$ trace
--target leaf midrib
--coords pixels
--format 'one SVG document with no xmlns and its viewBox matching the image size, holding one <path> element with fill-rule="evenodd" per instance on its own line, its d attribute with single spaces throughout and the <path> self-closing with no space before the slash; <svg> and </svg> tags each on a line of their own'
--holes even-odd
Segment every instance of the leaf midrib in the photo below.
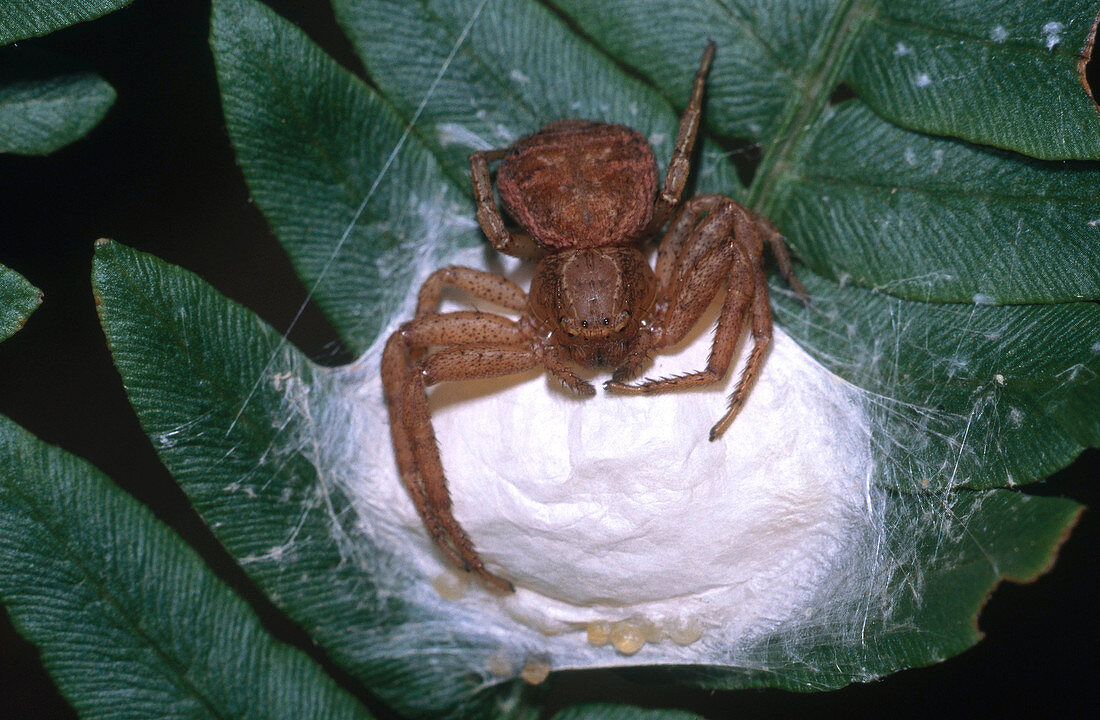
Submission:
<svg viewBox="0 0 1100 720">
<path fill-rule="evenodd" d="M 850 188 L 904 192 L 948 199 L 966 199 L 996 201 L 1003 201 L 1007 204 L 1024 204 L 1088 205 L 1092 199 L 1079 193 L 1071 194 L 1062 194 L 1058 193 L 1027 195 L 1019 195 L 1004 191 L 974 191 L 962 185 L 931 185 L 873 182 L 853 177 L 830 176 L 818 173 L 799 172 L 790 174 L 789 181 L 791 185 L 815 182 L 825 185 L 839 185 Z"/>
<path fill-rule="evenodd" d="M 805 71 L 806 82 L 795 84 L 796 91 L 788 97 L 776 128 L 773 142 L 764 155 L 746 195 L 748 205 L 766 217 L 774 216 L 787 199 L 777 197 L 780 181 L 794 162 L 796 153 L 804 147 L 803 142 L 807 129 L 816 124 L 827 107 L 832 89 L 837 83 L 858 39 L 863 25 L 874 19 L 878 4 L 876 0 L 846 0 L 837 10 L 832 20 L 809 55 Z"/>
</svg>

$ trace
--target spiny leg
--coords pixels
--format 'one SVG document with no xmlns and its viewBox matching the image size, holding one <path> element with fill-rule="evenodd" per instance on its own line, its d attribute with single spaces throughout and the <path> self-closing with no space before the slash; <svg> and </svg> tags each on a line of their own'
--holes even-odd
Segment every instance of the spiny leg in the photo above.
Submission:
<svg viewBox="0 0 1100 720">
<path fill-rule="evenodd" d="M 731 234 L 735 233 L 737 222 L 745 223 L 751 216 L 750 211 L 727 197 L 715 194 L 706 194 L 694 197 L 683 205 L 667 229 L 659 245 L 655 270 L 660 294 L 669 297 L 675 294 L 677 285 L 693 268 L 700 257 L 716 243 L 728 241 Z"/>
<path fill-rule="evenodd" d="M 730 397 L 728 409 L 721 419 L 711 429 L 710 440 L 715 441 L 726 431 L 741 408 L 759 373 L 771 342 L 773 329 L 767 282 L 761 263 L 757 262 L 754 269 L 755 292 L 753 297 L 751 330 L 754 344 L 733 394 Z"/>
<path fill-rule="evenodd" d="M 613 372 L 611 382 L 617 384 L 624 384 L 629 382 L 637 376 L 646 360 L 650 349 L 654 347 L 652 335 L 647 335 L 639 342 L 635 342 L 624 359 Z"/>
<path fill-rule="evenodd" d="M 658 266 L 658 303 L 663 309 L 655 329 L 655 347 L 668 347 L 681 341 L 699 319 L 728 276 L 733 282 L 726 296 L 737 289 L 737 278 L 745 277 L 749 269 L 745 266 L 760 243 L 758 234 L 749 211 L 729 198 L 717 195 L 705 195 L 694 198 L 685 205 L 676 223 L 669 230 L 669 237 L 661 248 L 670 247 Z M 685 242 L 672 235 L 682 231 L 681 225 L 689 225 L 692 231 Z"/>
<path fill-rule="evenodd" d="M 495 201 L 488 166 L 488 162 L 502 158 L 508 152 L 502 149 L 479 151 L 472 154 L 469 159 L 477 218 L 485 234 L 495 249 L 499 250 L 512 242 L 511 235 L 507 229 Z"/>
<path fill-rule="evenodd" d="M 710 206 L 692 201 L 682 209 L 670 227 L 662 244 L 657 266 L 658 290 L 654 323 L 622 364 L 613 374 L 611 382 L 604 385 L 610 391 L 634 394 L 672 389 L 664 386 L 668 381 L 649 380 L 634 387 L 624 384 L 636 376 L 650 349 L 672 346 L 682 340 L 696 323 L 720 288 L 739 252 L 730 235 L 737 222 L 740 206 L 720 196 L 707 196 L 723 200 L 714 213 Z M 719 367 L 720 357 L 713 352 L 708 371 Z M 701 212 L 709 212 L 704 221 L 695 224 Z M 725 307 L 719 321 L 730 310 Z"/>
<path fill-rule="evenodd" d="M 743 250 L 735 246 L 732 250 L 733 258 L 724 262 L 719 259 L 721 248 L 715 248 L 702 259 L 699 270 L 691 277 L 699 282 L 688 282 L 688 291 L 671 304 L 666 320 L 666 334 L 657 338 L 655 346 L 662 347 L 678 343 L 695 323 L 714 295 L 713 282 L 721 283 L 722 277 L 715 272 L 720 268 L 728 275 L 726 296 L 723 300 L 707 365 L 704 370 L 660 379 L 649 379 L 636 385 L 628 385 L 614 379 L 605 385 L 608 390 L 623 394 L 651 394 L 706 385 L 720 381 L 727 373 L 743 328 L 746 314 L 753 296 L 752 265 Z"/>
<path fill-rule="evenodd" d="M 754 226 L 750 248 L 754 252 L 762 252 L 763 245 L 760 238 L 769 245 L 781 276 L 804 303 L 809 301 L 808 293 L 794 274 L 791 256 L 782 234 L 775 225 L 761 215 L 748 209 L 725 196 L 714 194 L 706 194 L 693 197 L 682 206 L 668 227 L 659 247 L 655 273 L 660 283 L 672 285 L 674 271 L 678 269 L 681 276 L 700 253 L 699 249 L 687 245 L 697 224 L 701 225 L 708 222 L 709 218 L 699 222 L 700 215 L 713 213 L 722 207 L 737 208 L 746 216 L 738 220 L 742 223 L 749 219 Z M 743 231 L 735 230 L 735 234 L 740 241 L 747 237 Z"/>
<path fill-rule="evenodd" d="M 586 397 L 595 396 L 595 389 L 591 383 L 578 376 L 568 365 L 561 355 L 561 351 L 551 344 L 542 348 L 542 361 L 549 373 L 560 381 L 563 385 L 579 395 Z"/>
<path fill-rule="evenodd" d="M 432 273 L 422 285 L 419 294 L 415 318 L 422 318 L 437 311 L 443 290 L 448 286 L 456 287 L 476 297 L 484 299 L 508 309 L 522 312 L 526 306 L 526 294 L 520 287 L 503 277 L 475 269 L 458 266 L 449 266 Z M 414 361 L 423 356 L 425 350 L 419 350 L 410 355 L 410 359 Z M 503 322 L 512 323 L 505 318 L 498 318 Z M 453 340 L 447 342 L 462 342 L 462 340 Z"/>
<path fill-rule="evenodd" d="M 413 441 L 406 418 L 405 389 L 415 383 L 406 358 L 407 346 L 400 333 L 395 333 L 389 338 L 383 354 L 381 372 L 389 418 L 396 462 L 400 476 L 427 530 L 437 545 L 455 565 L 462 567 L 465 563 L 448 541 L 449 537 L 428 498 L 416 457 Z"/>
<path fill-rule="evenodd" d="M 477 151 L 470 156 L 471 176 L 474 193 L 477 219 L 487 237 L 496 250 L 505 254 L 523 259 L 533 259 L 545 254 L 528 235 L 521 233 L 513 233 L 508 230 L 494 198 L 488 163 L 501 158 L 508 153 L 508 149 L 495 149 L 486 151 Z"/>
<path fill-rule="evenodd" d="M 669 233 L 682 233 L 681 223 L 695 223 L 694 216 L 706 210 L 707 216 L 696 225 L 687 239 L 674 235 L 676 262 L 660 268 L 661 296 L 667 298 L 667 306 L 659 332 L 654 335 L 654 347 L 665 347 L 678 343 L 698 320 L 725 277 L 727 288 L 706 369 L 685 375 L 649 380 L 637 385 L 627 385 L 614 379 L 606 385 L 608 390 L 626 394 L 647 394 L 701 386 L 719 381 L 726 376 L 743 329 L 747 310 L 753 309 L 753 335 L 757 340 L 739 384 L 731 399 L 730 409 L 712 430 L 710 439 L 715 440 L 728 427 L 759 370 L 771 331 L 771 319 L 763 277 L 761 254 L 762 248 L 757 225 L 749 211 L 731 200 L 718 196 L 702 196 L 691 201 L 671 228 Z"/>
<path fill-rule="evenodd" d="M 526 309 L 527 296 L 525 292 L 516 284 L 498 275 L 462 266 L 449 266 L 432 273 L 421 287 L 418 296 L 416 318 L 437 311 L 442 292 L 446 286 L 456 287 L 474 296 L 488 301 L 510 310 L 521 312 Z"/>
<path fill-rule="evenodd" d="M 448 491 L 428 406 L 423 379 L 415 372 L 403 389 L 401 422 L 407 428 L 415 461 L 418 481 L 415 494 L 422 496 L 426 513 L 421 512 L 421 517 L 434 540 L 453 563 L 467 571 L 474 571 L 495 587 L 511 591 L 511 584 L 486 570 L 468 535 L 453 516 L 451 499 Z"/>
<path fill-rule="evenodd" d="M 682 116 L 674 150 L 668 166 L 664 186 L 659 193 L 654 205 L 652 219 L 646 231 L 646 236 L 650 236 L 663 226 L 680 200 L 690 172 L 691 156 L 700 121 L 705 80 L 715 51 L 714 41 L 709 41 L 704 49 L 694 81 L 690 100 Z"/>
<path fill-rule="evenodd" d="M 681 275 L 684 269 L 679 261 L 685 244 L 692 239 L 699 217 L 705 210 L 699 209 L 694 199 L 683 205 L 672 219 L 659 244 L 654 272 L 658 283 L 658 288 L 668 288 L 674 284 L 673 273 L 679 269 Z"/>
<path fill-rule="evenodd" d="M 730 264 L 736 262 L 737 247 L 728 241 L 729 223 L 718 222 L 707 226 L 703 232 L 696 232 L 684 248 L 684 254 L 692 254 L 693 264 L 672 276 L 670 283 L 659 288 L 655 322 L 632 348 L 631 352 L 604 386 L 608 390 L 627 395 L 639 395 L 682 387 L 695 374 L 658 379 L 648 379 L 637 385 L 627 385 L 628 381 L 636 376 L 651 349 L 678 344 L 690 331 L 714 298 L 729 272 Z M 715 352 L 707 366 L 706 374 L 715 367 Z M 728 295 L 718 322 L 726 315 Z M 719 341 L 720 325 L 715 336 L 715 344 Z"/>
<path fill-rule="evenodd" d="M 486 570 L 469 537 L 454 518 L 427 402 L 426 387 L 437 382 L 504 375 L 522 371 L 538 365 L 539 355 L 531 346 L 529 336 L 510 319 L 486 313 L 463 312 L 428 316 L 408 322 L 392 335 L 383 354 L 382 373 L 398 469 L 422 520 L 438 546 L 458 566 L 478 573 L 491 587 L 511 591 L 511 584 Z M 446 345 L 471 339 L 496 345 L 452 346 L 410 365 L 410 354 L 428 345 Z"/>
<path fill-rule="evenodd" d="M 775 258 L 780 274 L 803 303 L 809 303 L 809 296 L 804 287 L 793 272 L 792 262 L 789 250 L 782 235 L 776 226 L 759 214 L 753 213 L 754 220 L 765 240 L 769 245 Z"/>
<path fill-rule="evenodd" d="M 442 382 L 499 377 L 520 373 L 538 366 L 541 361 L 539 353 L 530 347 L 522 345 L 483 345 L 479 344 L 450 347 L 428 356 L 417 364 L 426 387 Z"/>
<path fill-rule="evenodd" d="M 731 279 L 723 305 L 707 370 L 682 376 L 647 381 L 629 386 L 624 381 L 630 368 L 624 365 L 605 386 L 610 391 L 627 394 L 644 394 L 703 384 L 716 381 L 715 372 L 724 374 L 737 341 L 744 311 L 739 308 L 739 278 L 744 276 L 747 260 L 744 245 L 731 237 L 735 232 L 747 234 L 750 243 L 756 232 L 748 212 L 738 204 L 722 196 L 703 196 L 688 202 L 670 228 L 661 249 L 665 251 L 658 263 L 658 315 L 647 343 L 639 343 L 645 349 L 666 347 L 679 343 L 696 323 L 726 279 Z M 704 211 L 707 215 L 700 223 L 696 220 Z M 732 347 L 727 347 L 729 333 L 732 333 Z M 690 228 L 690 234 L 684 239 L 685 228 Z"/>
<path fill-rule="evenodd" d="M 413 449 L 427 498 L 433 512 L 461 559 L 457 564 L 465 570 L 475 572 L 493 588 L 509 592 L 515 590 L 510 582 L 488 571 L 468 535 L 454 516 L 438 446 L 432 426 L 425 388 L 438 382 L 495 377 L 519 373 L 537 366 L 539 362 L 538 354 L 529 347 L 458 346 L 449 348 L 428 356 L 418 363 L 414 381 L 405 387 L 406 423 L 413 428 Z"/>
<path fill-rule="evenodd" d="M 516 322 L 504 316 L 477 311 L 459 311 L 448 313 L 424 315 L 406 323 L 394 334 L 401 334 L 410 349 L 432 346 L 463 345 L 522 345 L 528 342 L 529 337 Z"/>
</svg>

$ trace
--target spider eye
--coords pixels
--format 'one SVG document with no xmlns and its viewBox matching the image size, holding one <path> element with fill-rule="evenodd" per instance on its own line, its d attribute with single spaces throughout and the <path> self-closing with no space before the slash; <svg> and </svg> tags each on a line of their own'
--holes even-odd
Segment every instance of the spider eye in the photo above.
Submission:
<svg viewBox="0 0 1100 720">
<path fill-rule="evenodd" d="M 566 317 L 562 316 L 558 321 L 560 326 L 568 336 L 572 337 L 576 336 L 578 332 L 570 321 Z"/>
<path fill-rule="evenodd" d="M 602 321 L 605 326 L 610 325 L 610 322 L 608 318 L 604 318 L 603 321 Z"/>
<path fill-rule="evenodd" d="M 588 322 L 589 321 L 586 320 L 582 321 L 581 325 L 583 328 L 587 328 L 588 326 Z"/>
<path fill-rule="evenodd" d="M 619 316 L 613 330 L 619 332 L 623 332 L 628 325 L 631 314 L 629 310 L 624 310 Z"/>
</svg>

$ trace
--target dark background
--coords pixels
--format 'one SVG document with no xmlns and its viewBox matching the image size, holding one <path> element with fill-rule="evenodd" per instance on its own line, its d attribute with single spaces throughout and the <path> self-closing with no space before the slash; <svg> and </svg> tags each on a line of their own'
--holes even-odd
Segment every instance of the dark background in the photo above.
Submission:
<svg viewBox="0 0 1100 720">
<path fill-rule="evenodd" d="M 381 718 L 394 717 L 371 694 L 334 668 L 306 636 L 263 598 L 207 531 L 159 461 L 129 407 L 97 321 L 89 285 L 93 240 L 107 236 L 196 272 L 223 293 L 249 307 L 276 328 L 286 329 L 306 294 L 257 208 L 251 203 L 223 125 L 212 59 L 206 44 L 209 7 L 207 0 L 137 1 L 131 7 L 97 20 L 4 50 L 47 49 L 88 63 L 113 85 L 120 96 L 104 122 L 85 139 L 42 159 L 0 155 L 0 262 L 21 273 L 45 293 L 45 301 L 20 333 L 0 345 L 0 411 L 42 438 L 93 462 L 195 546 L 221 577 L 248 599 L 274 635 L 309 652 Z M 937 666 L 903 672 L 879 682 L 824 694 L 802 695 L 772 691 L 712 692 L 631 684 L 611 672 L 564 674 L 553 694 L 554 705 L 580 700 L 620 700 L 653 707 L 684 707 L 712 719 L 788 715 L 920 718 L 962 714 L 1039 717 L 1097 707 L 1096 626 L 1091 613 L 1099 521 L 1086 511 L 1052 572 L 1030 586 L 1003 585 L 990 601 L 979 623 L 988 637 L 976 647 Z M 75 718 L 41 666 L 36 650 L 17 635 L 0 607 L 0 716 L 7 718 Z M 363 72 L 324 0 L 267 0 L 268 4 L 300 26 L 348 68 Z M 1027 490 L 1040 494 L 1070 497 L 1092 508 L 1100 506 L 1095 479 L 1100 453 L 1091 450 L 1063 473 Z M 310 305 L 289 337 L 319 363 L 338 364 L 351 359 L 319 311 Z"/>
</svg>

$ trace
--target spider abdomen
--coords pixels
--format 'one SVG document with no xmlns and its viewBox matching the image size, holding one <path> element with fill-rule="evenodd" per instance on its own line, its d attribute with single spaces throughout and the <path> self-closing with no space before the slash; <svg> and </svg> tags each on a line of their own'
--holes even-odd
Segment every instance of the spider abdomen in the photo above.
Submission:
<svg viewBox="0 0 1100 720">
<path fill-rule="evenodd" d="M 502 201 L 512 216 L 540 246 L 552 250 L 629 244 L 638 240 L 650 222 L 657 185 L 657 168 L 651 148 L 642 135 L 629 127 L 581 120 L 563 120 L 551 124 L 517 142 L 502 161 L 498 173 L 498 187 Z"/>
</svg>

